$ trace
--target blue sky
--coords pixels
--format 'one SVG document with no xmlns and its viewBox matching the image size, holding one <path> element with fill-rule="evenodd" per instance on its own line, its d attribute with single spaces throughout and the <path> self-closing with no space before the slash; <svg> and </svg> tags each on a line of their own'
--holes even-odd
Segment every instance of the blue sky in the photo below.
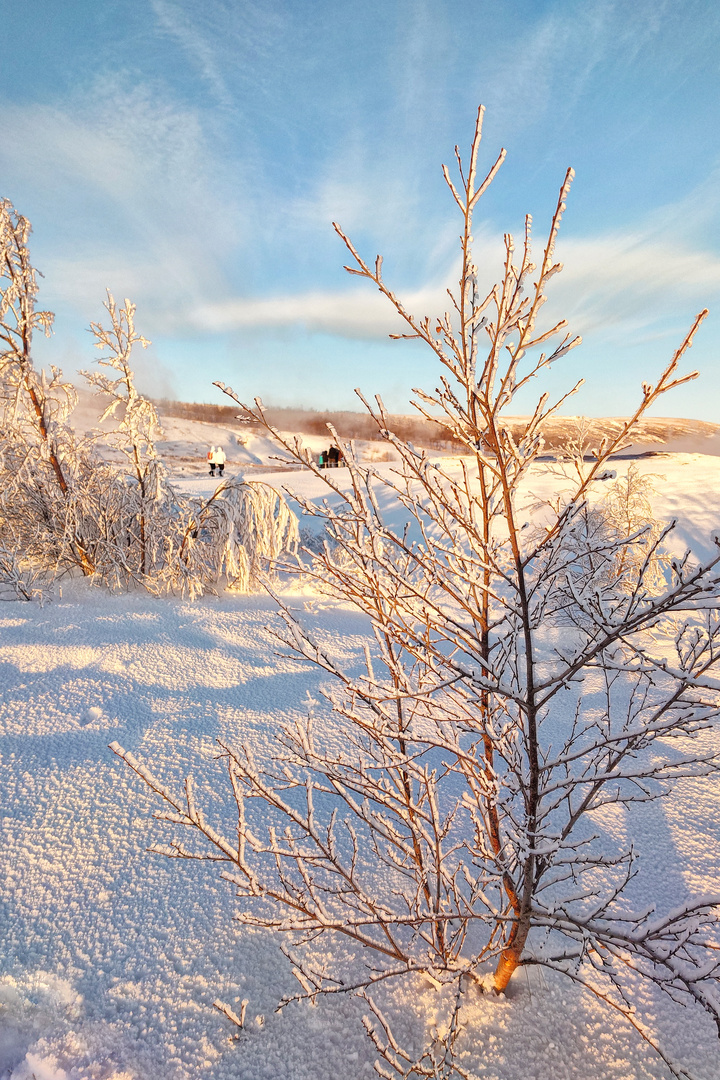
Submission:
<svg viewBox="0 0 720 1080">
<path fill-rule="evenodd" d="M 88 323 L 101 317 L 105 288 L 136 301 L 138 327 L 154 344 L 137 362 L 141 383 L 150 393 L 192 400 L 222 400 L 211 384 L 215 378 L 273 404 L 328 408 L 356 408 L 353 387 L 383 395 L 390 408 L 405 412 L 411 386 L 435 386 L 436 367 L 418 344 L 386 340 L 395 323 L 370 286 L 344 273 L 345 251 L 330 224 L 337 219 L 367 257 L 383 252 L 386 279 L 419 315 L 444 310 L 443 292 L 456 276 L 459 222 L 439 168 L 470 141 L 477 105 L 485 103 L 484 163 L 505 146 L 508 159 L 479 209 L 475 232 L 477 258 L 485 274 L 494 273 L 503 231 L 521 234 L 524 212 L 532 212 L 540 245 L 568 164 L 577 174 L 557 252 L 567 268 L 551 290 L 547 319 L 565 317 L 585 342 L 551 373 L 548 389 L 559 392 L 582 375 L 587 384 L 567 411 L 596 415 L 627 413 L 638 399 L 640 383 L 660 370 L 702 306 L 712 309 L 686 364 L 701 369 L 701 379 L 676 392 L 656 412 L 720 421 L 720 4 L 704 0 L 201 0 L 0 0 L 5 43 L 0 62 L 0 189 L 33 224 L 33 259 L 44 275 L 41 303 L 57 313 L 55 336 L 37 343 L 37 359 L 72 372 L 93 362 Z"/>
</svg>

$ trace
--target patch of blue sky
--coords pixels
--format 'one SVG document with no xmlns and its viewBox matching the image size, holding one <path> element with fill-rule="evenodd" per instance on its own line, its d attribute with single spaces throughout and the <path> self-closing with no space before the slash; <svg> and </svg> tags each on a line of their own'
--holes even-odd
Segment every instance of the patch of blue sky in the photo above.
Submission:
<svg viewBox="0 0 720 1080">
<path fill-rule="evenodd" d="M 553 392 L 578 372 L 591 385 L 567 409 L 592 414 L 629 412 L 642 380 L 661 368 L 700 308 L 718 306 L 720 288 L 719 8 L 708 0 L 639 0 L 631 5 L 609 0 L 368 0 L 363 5 L 346 0 L 203 0 L 65 0 L 2 0 L 14 47 L 4 50 L 0 108 L 0 190 L 34 223 L 33 253 L 45 276 L 41 302 L 58 313 L 55 337 L 37 350 L 42 362 L 84 367 L 92 360 L 91 341 L 82 328 L 98 317 L 106 286 L 138 303 L 138 326 L 155 344 L 137 363 L 149 390 L 162 386 L 185 399 L 214 400 L 213 377 L 272 403 L 354 408 L 353 386 L 382 393 L 391 409 L 406 411 L 408 387 L 435 380 L 432 362 L 412 346 L 383 339 L 394 323 L 375 296 L 342 273 L 345 251 L 330 226 L 337 219 L 370 259 L 380 250 L 386 257 L 386 277 L 420 314 L 444 309 L 443 290 L 456 278 L 458 221 L 438 167 L 469 142 L 477 104 L 487 105 L 483 158 L 489 165 L 502 144 L 509 157 L 480 208 L 475 234 L 482 274 L 492 275 L 503 230 L 521 231 L 524 212 L 532 212 L 539 247 L 567 164 L 578 173 L 557 251 L 567 268 L 552 290 L 547 317 L 567 316 L 586 343 L 550 379 Z M 711 314 L 687 361 L 705 376 L 663 405 L 663 412 L 717 420 L 720 410 L 716 364 L 719 321 Z"/>
</svg>

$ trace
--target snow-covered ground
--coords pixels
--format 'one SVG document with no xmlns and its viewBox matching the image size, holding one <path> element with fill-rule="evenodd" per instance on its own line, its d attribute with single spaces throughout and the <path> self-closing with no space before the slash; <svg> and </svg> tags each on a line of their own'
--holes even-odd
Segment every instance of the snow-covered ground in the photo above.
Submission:
<svg viewBox="0 0 720 1080">
<path fill-rule="evenodd" d="M 198 602 L 111 595 L 75 581 L 50 605 L 6 604 L 0 612 L 0 920 L 0 1080 L 333 1080 L 372 1077 L 373 1050 L 360 1025 L 361 1003 L 338 998 L 314 1008 L 293 1006 L 277 1017 L 272 1008 L 294 981 L 273 937 L 232 924 L 235 897 L 212 864 L 172 862 L 144 850 L 167 834 L 150 816 L 158 804 L 107 747 L 116 739 L 174 787 L 190 771 L 207 791 L 222 788 L 222 770 L 213 757 L 215 737 L 267 746 L 282 722 L 304 713 L 307 694 L 316 692 L 321 675 L 276 651 L 274 604 L 263 595 L 210 597 Z M 659 1080 L 669 1072 L 626 1024 L 589 996 L 539 970 L 520 974 L 503 1000 L 469 996 L 464 1008 L 463 1064 L 483 1080 Z M 692 894 L 720 891 L 720 778 L 679 781 L 670 799 L 631 810 L 608 807 L 598 825 L 620 844 L 632 841 L 643 855 L 634 893 L 666 910 Z M 674 545 L 707 555 L 720 524 L 720 456 L 675 454 L 642 460 L 641 471 L 655 473 L 657 517 L 679 519 Z M 665 1049 L 701 1080 L 720 1078 L 720 1045 L 710 1018 L 650 995 L 642 999 L 642 1016 Z M 287 586 L 286 599 L 346 659 L 360 654 L 367 628 L 357 613 Z M 229 474 L 252 468 L 252 475 L 321 498 L 322 481 L 269 463 L 265 447 L 244 447 L 259 460 L 245 463 L 230 454 Z M 430 987 L 397 994 L 392 1008 L 419 1032 L 432 1024 L 438 1004 Z M 210 1006 L 218 997 L 235 1008 L 247 998 L 249 1023 L 238 1041 L 229 1022 Z M 212 481 L 199 468 L 189 476 L 176 461 L 176 482 L 193 491 L 211 491 Z M 529 485 L 537 495 L 558 486 L 548 464 L 535 471 Z M 187 447 L 199 447 L 197 424 L 185 432 Z M 385 510 L 391 519 L 400 511 L 388 501 Z"/>
</svg>

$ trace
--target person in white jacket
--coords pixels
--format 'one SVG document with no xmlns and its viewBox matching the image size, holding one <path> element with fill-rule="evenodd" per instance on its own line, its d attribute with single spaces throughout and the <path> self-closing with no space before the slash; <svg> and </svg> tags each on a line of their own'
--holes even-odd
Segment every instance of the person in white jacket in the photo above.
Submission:
<svg viewBox="0 0 720 1080">
<path fill-rule="evenodd" d="M 213 477 L 215 476 L 215 469 L 216 463 L 215 458 L 216 450 L 215 446 L 211 446 L 210 450 L 207 455 L 207 459 L 209 466 L 209 475 Z"/>
<path fill-rule="evenodd" d="M 218 446 L 214 451 L 213 456 L 211 459 L 211 468 L 214 464 L 218 469 L 219 476 L 222 477 L 224 473 L 224 469 L 226 461 L 226 455 L 222 447 Z"/>
</svg>

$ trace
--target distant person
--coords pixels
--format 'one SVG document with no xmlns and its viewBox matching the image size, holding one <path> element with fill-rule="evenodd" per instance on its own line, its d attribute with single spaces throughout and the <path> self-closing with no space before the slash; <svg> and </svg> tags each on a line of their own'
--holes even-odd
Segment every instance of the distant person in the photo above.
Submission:
<svg viewBox="0 0 720 1080">
<path fill-rule="evenodd" d="M 213 459 L 214 463 L 218 467 L 219 476 L 223 478 L 226 459 L 226 455 L 222 447 L 218 446 L 215 451 Z"/>
<path fill-rule="evenodd" d="M 207 459 L 209 464 L 209 472 L 210 476 L 215 477 L 215 467 L 216 463 L 215 459 L 216 449 L 213 445 L 209 451 L 207 455 Z"/>
<path fill-rule="evenodd" d="M 325 450 L 319 452 L 318 466 L 322 469 L 327 467 L 327 455 Z"/>
<path fill-rule="evenodd" d="M 333 445 L 329 449 L 327 454 L 328 460 L 328 467 L 332 468 L 336 468 L 339 466 L 340 454 L 339 448 Z"/>
</svg>

